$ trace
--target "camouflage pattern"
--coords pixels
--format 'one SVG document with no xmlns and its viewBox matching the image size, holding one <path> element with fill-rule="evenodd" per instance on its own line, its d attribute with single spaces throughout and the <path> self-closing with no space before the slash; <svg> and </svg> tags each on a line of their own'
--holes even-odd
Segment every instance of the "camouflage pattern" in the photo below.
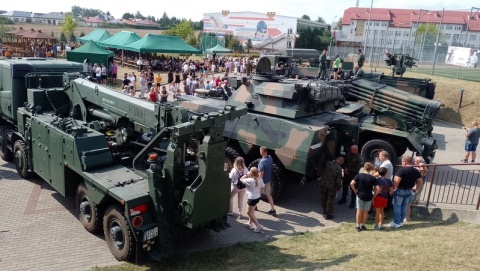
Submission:
<svg viewBox="0 0 480 271">
<path fill-rule="evenodd" d="M 390 87 L 380 83 L 370 81 L 366 79 L 352 80 L 349 91 L 349 95 L 362 102 L 362 105 L 366 105 L 352 114 L 359 117 L 360 128 L 362 131 L 379 133 L 393 136 L 394 140 L 390 140 L 390 144 L 394 146 L 407 146 L 421 154 L 426 161 L 433 161 L 436 148 L 436 141 L 431 138 L 433 127 L 433 122 L 441 106 L 439 101 L 431 100 Z M 370 116 L 370 112 L 375 112 L 374 116 Z M 391 159 L 397 159 L 394 154 Z M 404 148 L 402 153 L 397 155 L 402 155 L 405 150 Z"/>
<path fill-rule="evenodd" d="M 322 176 L 320 185 L 321 187 L 321 198 L 322 206 L 324 209 L 324 214 L 327 215 L 332 214 L 333 210 L 333 205 L 336 193 L 336 191 L 340 189 L 342 185 L 341 181 L 342 179 L 342 169 L 336 160 L 331 161 L 327 162 L 323 176 Z"/>
<path fill-rule="evenodd" d="M 372 157 L 379 149 L 374 143 L 379 142 L 382 149 L 386 145 L 392 147 L 389 153 L 393 160 L 396 156 L 396 150 L 401 156 L 409 148 L 423 154 L 424 158 L 433 158 L 436 147 L 435 141 L 429 137 L 433 128 L 432 122 L 441 104 L 385 85 L 363 79 L 354 80 L 343 86 L 335 86 L 321 80 L 288 79 L 278 75 L 279 61 L 289 64 L 289 60 L 278 56 L 268 56 L 260 59 L 256 68 L 256 74 L 244 80 L 242 84 L 226 102 L 213 99 L 205 99 L 189 96 L 181 96 L 180 105 L 193 111 L 205 113 L 216 112 L 225 107 L 248 107 L 248 114 L 235 121 L 225 123 L 224 135 L 228 140 L 228 146 L 246 159 L 247 164 L 259 158 L 258 147 L 263 146 L 267 147 L 275 162 L 284 173 L 297 173 L 292 177 L 312 179 L 322 175 L 326 161 L 333 159 L 340 153 L 340 146 L 358 145 L 363 157 Z M 354 99 L 364 103 L 346 103 L 342 92 L 347 87 L 354 95 Z"/>
</svg>

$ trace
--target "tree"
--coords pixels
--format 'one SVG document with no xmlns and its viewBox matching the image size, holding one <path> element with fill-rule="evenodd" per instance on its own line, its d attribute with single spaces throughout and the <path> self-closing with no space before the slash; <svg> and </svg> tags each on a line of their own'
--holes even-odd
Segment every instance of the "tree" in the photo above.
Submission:
<svg viewBox="0 0 480 271">
<path fill-rule="evenodd" d="M 67 42 L 67 40 L 66 36 L 64 32 L 61 32 L 59 41 L 65 43 Z"/>
<path fill-rule="evenodd" d="M 198 44 L 197 38 L 196 38 L 194 34 L 193 34 L 189 36 L 187 42 L 189 44 L 193 46 L 197 46 Z"/>
<path fill-rule="evenodd" d="M 236 48 L 240 45 L 240 43 L 238 39 L 236 39 L 232 34 L 228 41 L 228 44 L 226 39 L 225 41 L 226 46 L 227 44 L 227 48 L 234 50 Z"/>
<path fill-rule="evenodd" d="M 187 40 L 188 37 L 192 35 L 194 35 L 194 31 L 191 25 L 191 22 L 189 21 L 185 21 L 181 22 L 175 26 L 165 31 L 165 34 L 169 35 L 178 36 L 184 40 Z"/>
<path fill-rule="evenodd" d="M 135 14 L 130 13 L 126 12 L 128 13 L 124 13 L 122 16 L 122 20 L 123 19 L 127 20 L 128 19 L 136 17 L 133 15 Z"/>
<path fill-rule="evenodd" d="M 327 22 L 323 19 L 323 18 L 319 16 L 316 21 L 316 22 L 325 23 Z"/>
<path fill-rule="evenodd" d="M 61 27 L 61 32 L 65 33 L 66 35 L 71 36 L 74 32 L 76 27 L 76 23 L 73 17 L 73 14 L 71 13 L 66 13 L 65 16 L 63 24 Z"/>
<path fill-rule="evenodd" d="M 146 18 L 139 12 L 141 11 L 138 11 L 135 13 L 135 17 L 134 18 L 143 20 L 144 19 Z"/>
<path fill-rule="evenodd" d="M 5 17 L 0 17 L 0 24 L 11 25 L 15 24 L 14 21 L 9 18 Z"/>
<path fill-rule="evenodd" d="M 158 22 L 162 28 L 166 29 L 167 28 L 170 26 L 170 19 L 165 11 L 162 16 L 159 20 Z"/>
<path fill-rule="evenodd" d="M 79 36 L 80 37 L 86 36 L 84 35 L 86 34 L 82 31 Z"/>
<path fill-rule="evenodd" d="M 305 15 L 302 15 L 301 19 L 310 20 L 311 20 L 309 15 L 303 14 Z"/>
<path fill-rule="evenodd" d="M 69 37 L 70 42 L 76 42 L 76 37 L 74 33 L 72 32 Z"/>
<path fill-rule="evenodd" d="M 342 25 L 343 17 L 340 17 L 338 21 L 337 21 L 335 26 L 334 29 L 341 30 L 342 30 Z"/>
<path fill-rule="evenodd" d="M 248 39 L 246 43 L 245 44 L 245 45 L 247 49 L 247 54 L 249 54 L 249 51 L 252 47 L 253 49 L 253 43 L 252 45 L 251 39 Z"/>
<path fill-rule="evenodd" d="M 103 14 L 103 11 L 98 9 L 91 9 L 83 8 L 79 6 L 74 5 L 71 9 L 71 12 L 75 18 L 92 17 L 99 16 L 97 15 Z"/>
</svg>

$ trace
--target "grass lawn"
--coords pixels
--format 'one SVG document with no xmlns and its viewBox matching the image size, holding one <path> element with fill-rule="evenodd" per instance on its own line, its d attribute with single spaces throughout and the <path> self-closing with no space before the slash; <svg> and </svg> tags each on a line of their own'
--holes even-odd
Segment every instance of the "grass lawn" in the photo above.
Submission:
<svg viewBox="0 0 480 271">
<path fill-rule="evenodd" d="M 416 221 L 410 222 L 400 229 L 387 229 L 379 231 L 370 230 L 358 233 L 352 224 L 345 224 L 339 227 L 326 229 L 322 231 L 302 233 L 292 237 L 282 238 L 265 242 L 241 243 L 231 247 L 193 253 L 175 257 L 161 262 L 144 265 L 124 264 L 116 266 L 97 268 L 91 269 L 97 271 L 135 271 L 158 270 L 318 270 L 322 269 L 335 270 L 478 270 L 478 265 L 480 258 L 478 251 L 480 240 L 480 225 L 431 221 Z"/>
</svg>

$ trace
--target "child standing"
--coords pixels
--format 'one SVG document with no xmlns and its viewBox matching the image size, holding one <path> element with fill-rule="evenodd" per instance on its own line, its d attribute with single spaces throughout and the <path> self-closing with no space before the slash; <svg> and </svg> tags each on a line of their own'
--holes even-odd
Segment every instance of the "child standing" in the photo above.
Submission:
<svg viewBox="0 0 480 271">
<path fill-rule="evenodd" d="M 374 230 L 378 230 L 383 228 L 384 214 L 384 208 L 387 206 L 388 200 L 393 194 L 393 184 L 391 180 L 385 178 L 388 170 L 384 167 L 380 167 L 378 171 L 379 175 L 380 175 L 377 179 L 377 187 L 373 201 L 373 205 L 375 209 L 375 224 L 373 228 Z"/>
<path fill-rule="evenodd" d="M 247 195 L 248 200 L 247 203 L 249 207 L 247 213 L 249 217 L 248 223 L 244 225 L 255 232 L 259 232 L 263 229 L 263 225 L 259 223 L 255 215 L 255 208 L 259 201 L 260 201 L 261 191 L 265 186 L 263 182 L 262 178 L 259 177 L 258 169 L 256 167 L 252 167 L 249 172 L 245 175 L 241 177 L 240 181 L 241 181 L 246 185 Z M 252 223 L 255 224 L 256 227 L 253 226 Z"/>
</svg>

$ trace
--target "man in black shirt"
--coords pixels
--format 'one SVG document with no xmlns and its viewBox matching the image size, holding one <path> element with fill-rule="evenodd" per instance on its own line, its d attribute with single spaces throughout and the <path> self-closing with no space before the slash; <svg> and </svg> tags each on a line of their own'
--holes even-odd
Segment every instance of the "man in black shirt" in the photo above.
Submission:
<svg viewBox="0 0 480 271">
<path fill-rule="evenodd" d="M 389 225 L 389 227 L 394 228 L 399 228 L 403 226 L 403 220 L 405 219 L 407 208 L 411 198 L 414 196 L 413 187 L 416 186 L 417 190 L 420 189 L 423 184 L 420 172 L 412 166 L 411 157 L 407 156 L 402 156 L 402 165 L 403 167 L 398 170 L 394 179 L 393 186 L 394 192 L 393 196 L 394 214 L 394 220 Z"/>
<path fill-rule="evenodd" d="M 358 231 L 367 230 L 366 226 L 366 222 L 368 217 L 368 211 L 370 208 L 374 190 L 379 190 L 376 180 L 376 178 L 369 173 L 358 173 L 353 179 L 350 184 L 351 188 L 357 196 L 356 201 L 357 208 L 356 217 L 356 230 Z M 367 161 L 364 165 L 364 172 L 371 172 L 373 169 L 373 165 Z"/>
<path fill-rule="evenodd" d="M 131 82 L 127 77 L 128 77 L 126 73 L 124 76 L 124 80 L 122 82 L 122 89 L 126 88 L 125 87 L 125 86 L 129 86 Z"/>
</svg>

